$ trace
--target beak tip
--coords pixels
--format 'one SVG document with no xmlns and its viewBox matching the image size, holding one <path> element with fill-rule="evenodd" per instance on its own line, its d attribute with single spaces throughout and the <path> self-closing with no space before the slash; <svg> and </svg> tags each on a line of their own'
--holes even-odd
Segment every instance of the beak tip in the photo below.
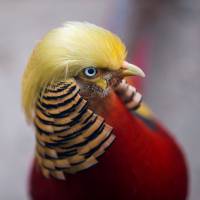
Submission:
<svg viewBox="0 0 200 200">
<path fill-rule="evenodd" d="M 146 76 L 144 72 L 141 68 L 137 67 L 136 66 L 137 71 L 136 75 L 141 76 L 139 77 L 145 78 Z"/>
<path fill-rule="evenodd" d="M 144 72 L 142 70 L 141 77 L 143 78 L 147 77 L 146 76 Z"/>
<path fill-rule="evenodd" d="M 132 76 L 136 75 L 134 76 L 139 76 L 143 78 L 146 76 L 143 70 L 137 66 L 129 63 L 125 61 L 123 65 L 124 69 L 125 67 L 125 71 L 124 75 L 127 76 Z"/>
</svg>

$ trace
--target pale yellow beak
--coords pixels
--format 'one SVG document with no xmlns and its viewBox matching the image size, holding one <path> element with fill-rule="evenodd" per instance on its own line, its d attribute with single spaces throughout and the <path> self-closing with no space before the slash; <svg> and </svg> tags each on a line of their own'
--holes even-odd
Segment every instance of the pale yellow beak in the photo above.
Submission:
<svg viewBox="0 0 200 200">
<path fill-rule="evenodd" d="M 145 75 L 143 71 L 138 67 L 125 61 L 124 61 L 122 66 L 121 71 L 123 77 L 130 76 L 136 76 L 145 77 Z M 96 85 L 100 88 L 104 90 L 108 88 L 108 83 L 106 79 L 102 78 L 101 78 L 96 81 L 95 82 Z"/>
<path fill-rule="evenodd" d="M 127 76 L 136 76 L 145 77 L 145 73 L 138 67 L 137 66 L 127 62 L 128 61 L 124 61 L 122 67 L 122 74 L 124 77 Z"/>
</svg>

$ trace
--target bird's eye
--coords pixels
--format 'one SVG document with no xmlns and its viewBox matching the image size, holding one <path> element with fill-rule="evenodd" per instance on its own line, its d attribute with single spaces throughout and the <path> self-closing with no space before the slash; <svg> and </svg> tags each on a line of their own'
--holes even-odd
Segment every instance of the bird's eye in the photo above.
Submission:
<svg viewBox="0 0 200 200">
<path fill-rule="evenodd" d="M 93 77 L 97 74 L 97 69 L 94 67 L 88 67 L 84 69 L 84 74 L 88 77 L 92 78 Z"/>
</svg>

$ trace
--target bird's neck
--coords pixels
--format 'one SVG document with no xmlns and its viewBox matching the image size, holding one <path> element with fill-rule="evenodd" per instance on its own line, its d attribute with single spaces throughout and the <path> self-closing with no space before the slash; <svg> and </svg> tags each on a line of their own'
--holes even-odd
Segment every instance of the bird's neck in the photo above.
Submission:
<svg viewBox="0 0 200 200">
<path fill-rule="evenodd" d="M 107 113 L 111 111 L 113 106 L 112 101 L 114 93 L 113 91 L 108 94 L 108 95 L 104 97 L 100 97 L 98 96 L 88 100 L 89 106 L 90 109 L 92 110 L 97 114 L 103 117 L 105 117 L 106 113 Z"/>
<path fill-rule="evenodd" d="M 79 88 L 75 82 L 71 80 L 67 81 L 58 83 L 47 88 L 41 98 L 38 99 L 36 110 L 35 122 L 37 143 L 36 144 L 36 155 L 38 163 L 43 173 L 47 177 L 52 176 L 59 179 L 65 179 L 65 175 L 68 173 L 74 173 L 81 171 L 94 165 L 99 161 L 96 159 L 106 151 L 107 147 L 111 145 L 115 137 L 112 133 L 112 127 L 108 125 L 100 115 L 96 114 L 97 109 L 102 115 L 106 105 L 104 102 L 102 107 L 95 105 L 91 105 L 95 112 L 88 108 L 88 102 L 81 97 L 79 93 Z"/>
<path fill-rule="evenodd" d="M 103 97 L 96 96 L 91 99 L 88 100 L 90 108 L 96 112 L 98 114 L 105 118 L 107 118 L 110 112 L 117 112 L 119 109 L 119 101 L 121 101 L 123 107 L 125 107 L 131 112 L 135 110 L 140 107 L 142 100 L 142 95 L 138 92 L 137 92 L 136 88 L 129 84 L 126 80 L 122 80 L 122 81 L 115 89 L 115 91 L 112 90 L 107 96 Z"/>
</svg>

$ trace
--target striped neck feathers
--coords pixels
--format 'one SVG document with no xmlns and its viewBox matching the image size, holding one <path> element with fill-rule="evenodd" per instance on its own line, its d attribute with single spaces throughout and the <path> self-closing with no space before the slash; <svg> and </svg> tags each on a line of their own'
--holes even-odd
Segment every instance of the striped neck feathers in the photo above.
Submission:
<svg viewBox="0 0 200 200">
<path fill-rule="evenodd" d="M 45 177 L 53 177 L 59 179 L 65 180 L 67 174 L 73 174 L 86 169 L 98 163 L 98 157 L 103 154 L 112 143 L 116 137 L 112 134 L 112 127 L 105 123 L 104 119 L 88 108 L 88 104 L 79 93 L 79 88 L 74 79 L 69 79 L 69 80 L 58 82 L 52 85 L 48 86 L 36 103 L 35 118 L 34 122 L 36 129 L 36 158 L 42 172 Z"/>
</svg>

